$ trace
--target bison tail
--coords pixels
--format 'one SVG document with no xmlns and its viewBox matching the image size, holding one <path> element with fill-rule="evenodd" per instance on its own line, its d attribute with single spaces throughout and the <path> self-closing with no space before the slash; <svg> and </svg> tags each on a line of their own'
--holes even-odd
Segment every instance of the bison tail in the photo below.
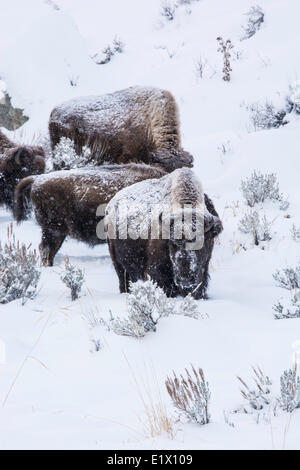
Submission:
<svg viewBox="0 0 300 470">
<path fill-rule="evenodd" d="M 29 177 L 22 179 L 15 188 L 14 201 L 13 213 L 15 220 L 19 223 L 27 219 L 29 215 L 30 211 L 30 198 L 31 188 L 35 178 L 34 176 L 29 176 Z"/>
</svg>

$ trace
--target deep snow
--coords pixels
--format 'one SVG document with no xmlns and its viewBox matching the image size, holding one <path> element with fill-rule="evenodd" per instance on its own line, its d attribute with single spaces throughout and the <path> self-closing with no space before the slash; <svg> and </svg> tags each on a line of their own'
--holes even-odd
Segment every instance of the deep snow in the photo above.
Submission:
<svg viewBox="0 0 300 470">
<path fill-rule="evenodd" d="M 290 238 L 291 225 L 300 226 L 299 155 L 300 116 L 288 115 L 289 124 L 282 128 L 257 132 L 252 130 L 247 105 L 270 100 L 278 107 L 282 106 L 290 85 L 300 74 L 299 47 L 299 22 L 300 6 L 298 0 L 261 0 L 259 4 L 265 12 L 265 21 L 259 31 L 249 40 L 240 41 L 247 19 L 244 14 L 254 2 L 247 0 L 201 0 L 190 3 L 190 15 L 184 6 L 179 8 L 174 22 L 160 25 L 160 0 L 95 1 L 56 0 L 55 4 L 38 0 L 0 0 L 0 79 L 4 80 L 15 107 L 23 107 L 30 120 L 12 136 L 28 143 L 45 135 L 50 110 L 59 103 L 79 96 L 106 93 L 134 85 L 163 87 L 173 92 L 179 104 L 182 124 L 183 147 L 194 155 L 196 172 L 205 190 L 213 199 L 225 227 L 213 255 L 208 301 L 198 301 L 204 316 L 201 321 L 178 316 L 161 319 L 157 331 L 140 340 L 116 336 L 98 327 L 91 330 L 86 319 L 93 313 L 108 318 L 109 310 L 118 315 L 126 315 L 126 296 L 118 294 L 118 282 L 105 245 L 92 249 L 71 240 L 64 244 L 53 268 L 43 269 L 38 297 L 23 307 L 19 301 L 0 306 L 0 338 L 6 343 L 6 363 L 0 366 L 0 397 L 4 407 L 0 409 L 0 448 L 135 448 L 266 449 L 299 448 L 300 412 L 296 410 L 291 416 L 283 413 L 257 425 L 253 416 L 228 414 L 242 401 L 236 374 L 250 381 L 251 365 L 259 364 L 274 381 L 274 392 L 278 395 L 280 374 L 291 365 L 295 342 L 300 339 L 300 319 L 274 321 L 272 306 L 285 293 L 275 285 L 272 274 L 277 269 L 299 262 L 299 245 Z M 211 389 L 211 424 L 201 427 L 191 424 L 175 424 L 176 434 L 172 441 L 165 434 L 151 439 L 145 432 L 143 409 L 134 377 L 141 388 L 155 389 L 154 369 L 168 412 L 174 412 L 163 381 L 171 371 L 181 372 L 191 363 L 203 368 Z M 253 247 L 250 236 L 241 234 L 236 226 L 246 210 L 240 190 L 240 179 L 249 176 L 254 169 L 277 174 L 281 192 L 290 199 L 290 208 L 281 212 L 276 204 L 266 203 L 263 208 L 272 225 L 273 239 L 259 247 Z M 73 304 L 59 277 L 64 254 L 85 270 L 86 280 L 84 295 Z M 222 79 L 222 61 L 215 38 L 220 35 L 231 39 L 241 58 L 232 61 L 232 81 L 226 84 Z M 125 53 L 115 55 L 107 65 L 96 65 L 90 56 L 102 50 L 117 34 L 125 44 Z M 32 220 L 14 228 L 17 238 L 36 247 L 40 240 L 40 229 Z M 0 209 L 0 239 L 4 240 L 11 215 Z M 207 61 L 202 80 L 195 76 L 195 64 L 200 57 Z M 101 340 L 102 350 L 94 353 L 91 337 Z M 234 424 L 234 428 L 225 423 L 223 411 Z M 222 144 L 229 150 L 222 154 Z M 70 80 L 78 83 L 71 87 Z"/>
</svg>

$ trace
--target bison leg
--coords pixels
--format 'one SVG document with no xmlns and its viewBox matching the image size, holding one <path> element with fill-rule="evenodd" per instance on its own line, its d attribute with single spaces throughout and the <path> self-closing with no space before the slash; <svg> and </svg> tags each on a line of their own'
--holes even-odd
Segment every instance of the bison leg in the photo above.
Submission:
<svg viewBox="0 0 300 470">
<path fill-rule="evenodd" d="M 66 237 L 66 234 L 56 230 L 42 229 L 42 240 L 39 246 L 40 253 L 42 264 L 43 266 L 48 267 L 53 266 L 55 256 L 59 250 L 63 243 Z"/>
<path fill-rule="evenodd" d="M 119 287 L 120 293 L 124 293 L 128 292 L 129 284 L 129 278 L 128 274 L 120 262 L 118 262 L 115 252 L 114 246 L 114 242 L 109 239 L 108 238 L 108 242 L 110 254 L 113 264 L 119 279 Z"/>
<path fill-rule="evenodd" d="M 146 249 L 144 244 L 144 240 L 132 240 L 129 239 L 125 240 L 109 240 L 110 253 L 115 268 L 119 278 L 120 286 L 120 292 L 128 292 L 130 282 L 135 282 L 139 280 L 143 280 L 145 278 L 146 260 Z"/>
</svg>

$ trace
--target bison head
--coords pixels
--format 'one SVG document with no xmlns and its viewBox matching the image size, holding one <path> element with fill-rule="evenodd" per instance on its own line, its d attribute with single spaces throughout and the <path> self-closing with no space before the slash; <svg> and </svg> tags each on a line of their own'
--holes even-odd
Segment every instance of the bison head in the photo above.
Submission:
<svg viewBox="0 0 300 470">
<path fill-rule="evenodd" d="M 189 153 L 181 149 L 177 150 L 174 149 L 170 150 L 161 150 L 154 152 L 150 154 L 150 164 L 158 165 L 166 171 L 171 172 L 179 168 L 188 167 L 190 168 L 193 167 L 193 156 Z"/>
<path fill-rule="evenodd" d="M 203 219 L 202 228 L 202 233 L 198 233 L 194 239 L 189 236 L 183 236 L 181 240 L 177 239 L 172 236 L 168 243 L 169 255 L 173 273 L 173 280 L 176 287 L 176 295 L 180 295 L 184 296 L 191 294 L 195 299 L 206 298 L 206 293 L 209 275 L 208 274 L 208 268 L 213 248 L 214 243 L 213 239 L 222 231 L 222 223 L 220 219 L 210 214 L 206 214 Z M 194 227 L 192 227 L 193 231 L 194 234 Z"/>
<path fill-rule="evenodd" d="M 45 171 L 45 159 L 43 147 L 27 146 L 18 146 L 7 150 L 2 156 L 0 154 L 0 203 L 4 203 L 7 207 L 11 208 L 13 204 L 13 198 L 15 187 L 20 180 L 28 176 L 40 174 Z"/>
<path fill-rule="evenodd" d="M 3 160 L 2 171 L 7 177 L 12 175 L 20 179 L 30 175 L 43 173 L 45 169 L 45 158 L 44 151 L 41 147 L 24 146 L 20 147 L 15 147 L 6 151 Z"/>
</svg>

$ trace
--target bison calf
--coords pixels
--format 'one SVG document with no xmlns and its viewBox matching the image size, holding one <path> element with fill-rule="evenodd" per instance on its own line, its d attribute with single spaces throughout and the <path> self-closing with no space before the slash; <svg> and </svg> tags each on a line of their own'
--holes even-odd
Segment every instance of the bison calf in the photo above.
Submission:
<svg viewBox="0 0 300 470">
<path fill-rule="evenodd" d="M 196 299 L 205 298 L 209 279 L 208 270 L 214 244 L 214 239 L 222 230 L 222 224 L 212 202 L 207 195 L 203 193 L 201 185 L 191 170 L 187 169 L 178 169 L 156 181 L 152 180 L 141 182 L 120 191 L 110 202 L 107 207 L 105 221 L 110 252 L 119 279 L 121 292 L 127 292 L 130 281 L 135 282 L 140 279 L 145 279 L 149 276 L 170 296 L 185 295 L 192 294 Z M 124 227 L 127 231 L 127 239 L 124 232 Z"/>
<path fill-rule="evenodd" d="M 0 205 L 5 205 L 8 209 L 12 210 L 14 201 L 14 192 L 16 186 L 20 180 L 30 175 L 42 174 L 45 170 L 45 158 L 43 149 L 41 147 L 33 146 L 21 146 L 16 144 L 11 141 L 0 131 Z"/>
<path fill-rule="evenodd" d="M 77 98 L 59 105 L 50 114 L 49 129 L 52 149 L 64 137 L 70 138 L 75 144 L 76 153 L 80 155 L 84 146 L 91 148 L 92 158 L 97 165 L 103 164 L 103 162 L 114 163 L 142 162 L 163 167 L 168 172 L 181 167 L 191 167 L 193 163 L 193 157 L 181 148 L 180 127 L 178 109 L 175 99 L 170 92 L 156 88 L 135 86 L 106 95 Z"/>
<path fill-rule="evenodd" d="M 100 239 L 97 233 L 97 226 L 104 217 L 104 209 L 97 218 L 96 214 L 99 206 L 106 205 L 119 190 L 134 183 L 150 178 L 159 178 L 165 175 L 165 171 L 145 165 L 129 164 L 125 165 L 109 165 L 96 168 L 53 172 L 49 174 L 26 178 L 18 184 L 15 194 L 15 218 L 19 222 L 26 218 L 26 212 L 24 208 L 24 195 L 28 193 L 34 209 L 36 219 L 42 229 L 42 240 L 40 246 L 40 252 L 42 263 L 46 266 L 52 266 L 56 254 L 67 236 L 87 243 L 91 246 L 105 242 L 105 237 Z"/>
</svg>

